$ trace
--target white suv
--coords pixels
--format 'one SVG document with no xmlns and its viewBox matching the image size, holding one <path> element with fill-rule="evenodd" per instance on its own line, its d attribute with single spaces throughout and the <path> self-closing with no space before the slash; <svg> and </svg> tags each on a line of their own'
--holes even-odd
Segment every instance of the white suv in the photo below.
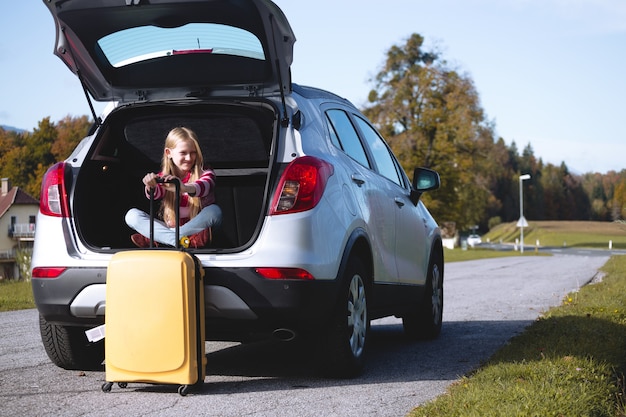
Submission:
<svg viewBox="0 0 626 417">
<path fill-rule="evenodd" d="M 370 320 L 392 315 L 402 318 L 406 334 L 413 338 L 435 338 L 441 330 L 443 302 L 443 254 L 439 227 L 419 199 L 423 192 L 439 188 L 439 175 L 432 170 L 416 168 L 412 184 L 378 132 L 350 102 L 326 91 L 292 84 L 290 70 L 295 37 L 282 11 L 270 0 L 151 0 L 46 0 L 57 29 L 55 53 L 75 73 L 93 99 L 113 103 L 89 133 L 67 160 L 51 167 L 44 178 L 32 265 L 32 281 L 44 346 L 53 363 L 65 369 L 98 369 L 103 359 L 103 344 L 89 344 L 84 334 L 85 329 L 104 323 L 106 272 L 112 254 L 133 247 L 123 216 L 131 206 L 148 210 L 141 179 L 146 172 L 158 172 L 164 139 L 171 127 L 186 126 L 197 132 L 205 159 L 217 174 L 216 200 L 223 212 L 222 226 L 208 248 L 194 250 L 205 269 L 206 333 L 208 340 L 246 341 L 269 336 L 289 341 L 299 336 L 313 336 L 323 368 L 336 377 L 356 376 L 362 368 Z"/>
</svg>

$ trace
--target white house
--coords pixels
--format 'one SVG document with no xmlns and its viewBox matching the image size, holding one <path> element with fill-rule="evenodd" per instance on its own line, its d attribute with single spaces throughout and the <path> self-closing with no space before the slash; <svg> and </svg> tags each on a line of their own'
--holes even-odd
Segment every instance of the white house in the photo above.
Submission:
<svg viewBox="0 0 626 417">
<path fill-rule="evenodd" d="M 21 248 L 31 253 L 35 234 L 35 221 L 39 206 L 39 201 L 17 187 L 12 187 L 8 178 L 2 178 L 0 196 L 0 280 L 22 278 L 15 258 Z"/>
</svg>

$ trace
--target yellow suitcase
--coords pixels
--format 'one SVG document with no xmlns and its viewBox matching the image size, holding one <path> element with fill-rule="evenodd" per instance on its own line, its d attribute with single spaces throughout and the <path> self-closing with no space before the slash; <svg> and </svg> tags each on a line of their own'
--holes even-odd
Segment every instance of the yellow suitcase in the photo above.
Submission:
<svg viewBox="0 0 626 417">
<path fill-rule="evenodd" d="M 106 383 L 101 387 L 104 392 L 110 391 L 114 382 L 123 388 L 130 382 L 162 384 L 179 384 L 178 393 L 185 396 L 193 384 L 203 384 L 206 373 L 203 269 L 195 256 L 182 250 L 156 250 L 135 250 L 119 252 L 112 257 L 107 272 L 105 326 L 105 363 Z"/>
</svg>

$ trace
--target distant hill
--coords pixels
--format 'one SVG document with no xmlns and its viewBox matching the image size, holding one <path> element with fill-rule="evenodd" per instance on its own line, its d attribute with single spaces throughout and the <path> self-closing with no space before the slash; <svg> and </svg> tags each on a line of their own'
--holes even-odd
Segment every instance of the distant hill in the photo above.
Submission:
<svg viewBox="0 0 626 417">
<path fill-rule="evenodd" d="M 1 128 L 7 131 L 13 131 L 19 133 L 23 133 L 27 131 L 24 129 L 17 128 L 12 126 L 4 125 L 0 125 L 0 129 Z"/>
</svg>

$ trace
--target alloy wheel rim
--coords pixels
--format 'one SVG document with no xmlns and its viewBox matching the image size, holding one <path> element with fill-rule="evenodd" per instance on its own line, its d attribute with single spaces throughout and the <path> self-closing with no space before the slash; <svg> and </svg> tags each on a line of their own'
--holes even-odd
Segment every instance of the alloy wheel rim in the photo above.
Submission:
<svg viewBox="0 0 626 417">
<path fill-rule="evenodd" d="M 350 342 L 350 347 L 354 357 L 359 357 L 362 353 L 364 348 L 367 328 L 367 314 L 365 288 L 362 280 L 360 276 L 356 275 L 352 279 L 349 289 L 348 308 L 348 325 L 351 330 L 349 342 Z"/>
</svg>

